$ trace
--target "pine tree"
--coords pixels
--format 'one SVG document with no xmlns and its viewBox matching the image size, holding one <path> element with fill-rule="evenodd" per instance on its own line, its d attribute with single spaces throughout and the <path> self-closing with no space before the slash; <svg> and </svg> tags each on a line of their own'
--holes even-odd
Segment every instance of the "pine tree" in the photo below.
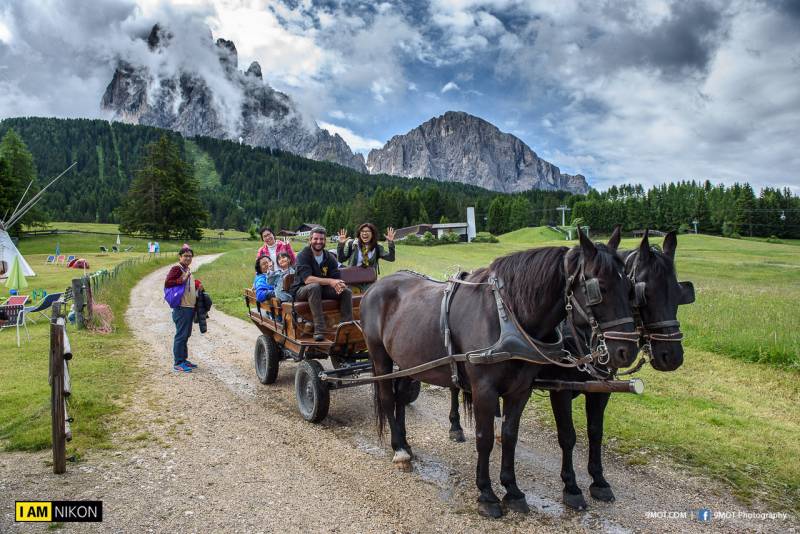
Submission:
<svg viewBox="0 0 800 534">
<path fill-rule="evenodd" d="M 33 158 L 26 145 L 13 129 L 9 129 L 0 142 L 0 218 L 5 220 L 9 218 L 25 192 L 26 188 L 31 184 L 23 202 L 32 198 L 39 190 L 36 178 L 36 168 L 33 162 Z M 32 208 L 12 229 L 12 233 L 19 235 L 23 225 L 30 225 L 44 221 L 45 217 L 40 209 Z"/>
<path fill-rule="evenodd" d="M 124 206 L 120 214 L 121 221 L 120 230 L 127 233 L 139 233 L 158 238 L 178 237 L 184 239 L 199 239 L 202 233 L 201 228 L 208 216 L 199 199 L 198 184 L 189 165 L 181 159 L 178 147 L 165 134 L 159 141 L 148 146 L 144 157 L 129 190 Z"/>
</svg>

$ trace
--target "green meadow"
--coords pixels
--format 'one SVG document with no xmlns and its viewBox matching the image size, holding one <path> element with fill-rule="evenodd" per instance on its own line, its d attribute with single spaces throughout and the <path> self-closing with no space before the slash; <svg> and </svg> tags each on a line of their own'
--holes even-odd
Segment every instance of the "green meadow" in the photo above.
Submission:
<svg viewBox="0 0 800 534">
<path fill-rule="evenodd" d="M 700 235 L 681 235 L 676 256 L 679 279 L 694 281 L 698 301 L 680 309 L 679 315 L 685 334 L 685 364 L 673 373 L 660 373 L 647 367 L 640 374 L 647 384 L 643 396 L 615 395 L 606 415 L 606 444 L 632 464 L 647 463 L 652 454 L 665 456 L 692 470 L 725 482 L 742 500 L 757 499 L 800 513 L 800 412 L 796 409 L 800 402 L 800 321 L 795 304 L 800 298 L 800 256 L 795 245 L 729 239 Z M 410 269 L 441 278 L 460 269 L 468 270 L 489 264 L 493 258 L 533 246 L 565 245 L 558 234 L 546 228 L 529 228 L 506 234 L 495 244 L 464 244 L 424 247 L 398 245 L 396 263 L 382 263 L 382 276 L 400 269 Z M 241 289 L 252 284 L 256 244 L 249 248 L 231 251 L 212 264 L 202 267 L 197 275 L 215 298 L 215 304 L 229 314 L 246 317 Z M 548 399 L 534 396 L 529 406 L 543 424 L 555 431 Z M 585 429 L 582 401 L 576 400 L 576 424 Z M 635 248 L 640 240 L 624 239 L 622 248 Z M 661 238 L 653 238 L 650 243 L 661 244 Z"/>
<path fill-rule="evenodd" d="M 114 315 L 112 334 L 102 334 L 68 327 L 68 332 L 75 356 L 71 363 L 73 395 L 70 401 L 70 410 L 75 419 L 73 426 L 74 440 L 68 444 L 68 455 L 81 456 L 91 449 L 108 447 L 110 431 L 124 424 L 124 418 L 118 417 L 124 409 L 126 398 L 141 379 L 137 357 L 130 357 L 136 350 L 132 337 L 124 321 L 124 313 L 129 301 L 131 287 L 143 276 L 157 268 L 175 261 L 179 242 L 162 242 L 162 256 L 152 258 L 145 254 L 146 240 L 122 239 L 122 247 L 134 244 L 134 252 L 99 254 L 99 245 L 110 247 L 117 237 L 92 234 L 62 234 L 23 238 L 18 247 L 37 275 L 27 279 L 29 287 L 20 294 L 29 294 L 35 289 L 50 293 L 63 291 L 73 279 L 81 276 L 84 271 L 45 263 L 48 254 L 53 254 L 57 240 L 62 254 L 86 258 L 91 266 L 86 273 L 111 268 L 129 259 L 138 258 L 147 259 L 122 272 L 104 286 L 98 300 L 109 305 Z M 35 313 L 27 324 L 30 340 L 23 329 L 21 347 L 17 347 L 15 329 L 0 330 L 0 450 L 39 450 L 51 447 L 48 373 L 49 327 L 47 319 Z M 219 252 L 244 244 L 240 241 L 203 240 L 192 244 L 198 254 Z M 8 290 L 0 285 L 0 297 L 8 296 Z M 63 228 L 80 226 L 72 223 L 60 223 Z"/>
</svg>

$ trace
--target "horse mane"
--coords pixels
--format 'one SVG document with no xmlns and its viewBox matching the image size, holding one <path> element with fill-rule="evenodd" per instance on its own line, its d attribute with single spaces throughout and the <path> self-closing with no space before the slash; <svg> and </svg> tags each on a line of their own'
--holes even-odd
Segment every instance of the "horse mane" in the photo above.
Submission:
<svg viewBox="0 0 800 534">
<path fill-rule="evenodd" d="M 572 248 L 562 247 L 542 247 L 509 254 L 495 259 L 488 267 L 475 270 L 467 280 L 478 282 L 486 282 L 492 274 L 503 281 L 505 289 L 502 293 L 506 303 L 523 325 L 539 313 L 542 302 L 560 301 L 566 285 L 566 274 L 564 270 L 564 258 L 567 257 L 567 268 L 570 274 L 577 274 L 581 257 L 579 245 Z M 593 263 L 597 275 L 607 277 L 624 270 L 623 262 L 603 244 L 595 243 L 598 252 Z"/>
</svg>

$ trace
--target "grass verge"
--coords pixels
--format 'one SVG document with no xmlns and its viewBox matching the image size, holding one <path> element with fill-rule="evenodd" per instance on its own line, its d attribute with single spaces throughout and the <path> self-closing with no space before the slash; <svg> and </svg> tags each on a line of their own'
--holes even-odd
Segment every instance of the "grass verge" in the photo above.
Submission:
<svg viewBox="0 0 800 534">
<path fill-rule="evenodd" d="M 68 454 L 82 455 L 87 449 L 108 447 L 110 431 L 115 424 L 114 417 L 122 410 L 124 398 L 141 378 L 141 372 L 136 359 L 127 357 L 136 349 L 124 319 L 124 313 L 128 305 L 131 289 L 140 278 L 159 267 L 173 262 L 173 257 L 156 259 L 132 267 L 104 287 L 103 302 L 109 304 L 114 314 L 114 332 L 106 335 L 69 328 L 70 341 L 75 355 L 70 364 L 73 392 L 70 402 L 70 413 L 76 419 L 72 425 L 74 438 L 68 445 Z M 17 348 L 13 330 L 0 333 L 0 447 L 5 450 L 39 450 L 51 447 L 48 371 L 49 337 L 49 323 L 43 319 L 29 326 L 31 341 L 23 340 L 22 348 Z M 43 280 L 43 287 L 61 282 Z"/>
</svg>

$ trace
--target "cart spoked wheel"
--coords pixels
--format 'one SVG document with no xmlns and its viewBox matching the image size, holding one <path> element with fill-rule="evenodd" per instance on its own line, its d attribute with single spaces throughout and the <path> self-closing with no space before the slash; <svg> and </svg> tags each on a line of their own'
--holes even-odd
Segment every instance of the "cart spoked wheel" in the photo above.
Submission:
<svg viewBox="0 0 800 534">
<path fill-rule="evenodd" d="M 322 365 L 317 360 L 304 360 L 297 367 L 295 382 L 295 390 L 299 411 L 304 419 L 313 423 L 319 423 L 325 418 L 329 410 L 330 396 L 328 385 L 319 379 L 319 373 L 323 371 Z"/>
<path fill-rule="evenodd" d="M 406 404 L 407 405 L 411 404 L 416 401 L 420 394 L 421 390 L 421 382 L 413 379 L 407 391 L 407 396 L 405 400 Z"/>
<path fill-rule="evenodd" d="M 275 382 L 278 372 L 281 353 L 280 349 L 272 337 L 261 335 L 257 341 L 254 353 L 254 360 L 256 373 L 259 380 L 262 384 L 271 384 Z"/>
</svg>

